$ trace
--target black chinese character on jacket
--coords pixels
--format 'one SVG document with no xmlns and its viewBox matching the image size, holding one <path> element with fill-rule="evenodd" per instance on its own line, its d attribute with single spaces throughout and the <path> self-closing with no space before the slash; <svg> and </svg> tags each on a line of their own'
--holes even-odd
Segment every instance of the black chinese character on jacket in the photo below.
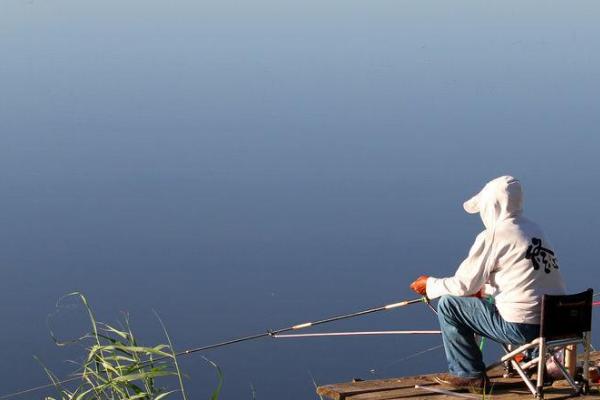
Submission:
<svg viewBox="0 0 600 400">
<path fill-rule="evenodd" d="M 525 258 L 531 260 L 535 270 L 539 270 L 542 264 L 546 273 L 550 273 L 552 269 L 557 269 L 559 268 L 554 252 L 551 250 L 542 246 L 542 240 L 538 238 L 532 238 L 531 243 L 528 247 L 526 253 Z"/>
</svg>

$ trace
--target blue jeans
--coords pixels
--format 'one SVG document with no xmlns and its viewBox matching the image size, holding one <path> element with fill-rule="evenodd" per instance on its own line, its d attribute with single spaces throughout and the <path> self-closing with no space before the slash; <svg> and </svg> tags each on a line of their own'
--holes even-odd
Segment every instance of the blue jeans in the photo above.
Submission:
<svg viewBox="0 0 600 400">
<path fill-rule="evenodd" d="M 439 300 L 437 307 L 438 311 L 438 317 L 447 359 L 449 372 L 453 375 L 468 378 L 482 377 L 485 372 L 485 366 L 481 352 L 474 336 L 476 334 L 490 339 L 499 343 L 517 345 L 526 343 L 539 336 L 539 325 L 506 322 L 500 315 L 496 307 L 488 302 L 478 298 L 472 297 L 442 296 Z"/>
</svg>

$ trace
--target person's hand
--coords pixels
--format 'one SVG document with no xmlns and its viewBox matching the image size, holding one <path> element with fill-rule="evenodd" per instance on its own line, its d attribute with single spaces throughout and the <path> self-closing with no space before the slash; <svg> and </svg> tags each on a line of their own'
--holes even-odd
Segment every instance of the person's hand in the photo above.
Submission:
<svg viewBox="0 0 600 400">
<path fill-rule="evenodd" d="M 425 275 L 420 275 L 410 286 L 410 288 L 417 293 L 421 295 L 426 295 L 426 292 L 427 280 L 429 276 Z"/>
<path fill-rule="evenodd" d="M 480 290 L 472 294 L 467 296 L 468 297 L 473 297 L 485 300 L 487 296 L 485 294 L 485 289 L 483 286 Z"/>
</svg>

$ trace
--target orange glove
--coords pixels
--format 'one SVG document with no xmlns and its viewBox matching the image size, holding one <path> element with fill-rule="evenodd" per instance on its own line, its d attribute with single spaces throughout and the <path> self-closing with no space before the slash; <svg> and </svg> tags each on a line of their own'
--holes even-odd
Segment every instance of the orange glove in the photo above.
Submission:
<svg viewBox="0 0 600 400">
<path fill-rule="evenodd" d="M 425 275 L 420 275 L 410 286 L 410 288 L 417 293 L 421 295 L 426 295 L 426 288 L 427 280 L 429 276 Z"/>
</svg>

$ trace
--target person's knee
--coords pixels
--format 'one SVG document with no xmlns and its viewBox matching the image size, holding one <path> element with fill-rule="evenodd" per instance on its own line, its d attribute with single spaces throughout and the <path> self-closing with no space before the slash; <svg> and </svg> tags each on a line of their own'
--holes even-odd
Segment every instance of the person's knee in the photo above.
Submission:
<svg viewBox="0 0 600 400">
<path fill-rule="evenodd" d="M 437 306 L 438 313 L 445 316 L 453 314 L 453 310 L 454 310 L 456 304 L 455 297 L 450 295 L 444 295 L 439 298 Z"/>
</svg>

